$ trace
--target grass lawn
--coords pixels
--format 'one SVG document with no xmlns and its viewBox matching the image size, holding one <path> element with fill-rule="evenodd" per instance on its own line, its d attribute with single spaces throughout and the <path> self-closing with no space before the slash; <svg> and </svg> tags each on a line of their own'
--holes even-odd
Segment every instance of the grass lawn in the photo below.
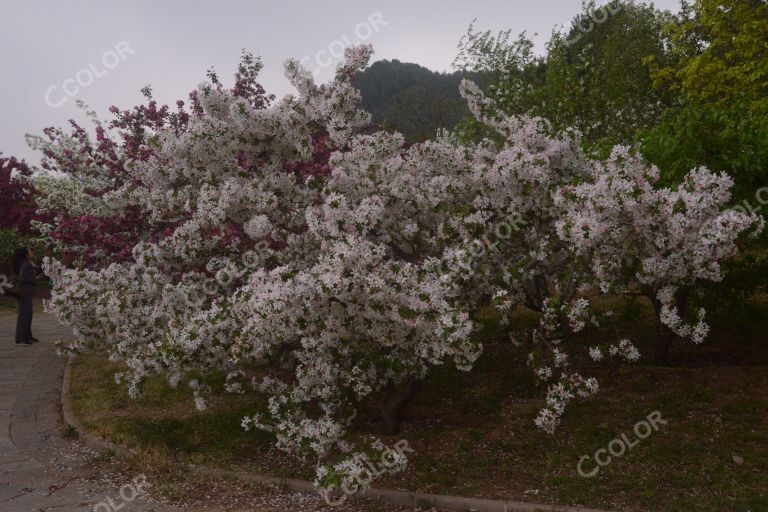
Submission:
<svg viewBox="0 0 768 512">
<path fill-rule="evenodd" d="M 588 368 L 585 373 L 599 377 L 602 391 L 593 398 L 573 404 L 554 437 L 543 433 L 532 424 L 542 400 L 542 390 L 538 388 L 510 344 L 490 343 L 473 372 L 466 374 L 445 367 L 432 374 L 418 398 L 407 411 L 400 437 L 382 437 L 393 443 L 403 437 L 414 450 L 409 471 L 377 482 L 378 486 L 450 494 L 563 504 L 576 504 L 613 510 L 640 511 L 768 511 L 768 336 L 760 326 L 746 326 L 722 331 L 715 326 L 709 341 L 699 347 L 677 345 L 673 360 L 686 361 L 687 367 L 656 367 L 649 364 L 609 368 Z M 181 461 L 266 474 L 312 478 L 312 468 L 272 449 L 268 434 L 241 431 L 240 419 L 255 409 L 257 398 L 217 397 L 206 412 L 196 412 L 187 389 L 173 390 L 163 380 L 151 379 L 141 400 L 132 401 L 112 377 L 118 368 L 96 355 L 81 356 L 73 369 L 72 392 L 74 412 L 89 430 L 117 442 L 143 450 L 145 459 L 162 471 Z M 656 410 L 668 422 L 591 478 L 580 478 L 575 467 L 583 455 L 590 456 L 623 433 L 634 442 L 633 426 Z M 650 338 L 654 323 L 644 314 L 635 319 L 635 339 Z M 363 421 L 356 427 L 361 431 L 376 430 L 376 425 Z M 593 459 L 584 464 L 588 471 L 596 466 Z"/>
</svg>

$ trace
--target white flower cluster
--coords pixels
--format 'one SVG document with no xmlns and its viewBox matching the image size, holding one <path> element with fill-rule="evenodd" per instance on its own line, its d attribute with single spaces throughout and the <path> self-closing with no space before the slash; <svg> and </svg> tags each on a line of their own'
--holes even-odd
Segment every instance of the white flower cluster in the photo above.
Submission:
<svg viewBox="0 0 768 512">
<path fill-rule="evenodd" d="M 657 291 L 721 278 L 719 262 L 734 253 L 736 237 L 758 223 L 757 217 L 724 209 L 731 180 L 698 168 L 675 190 L 653 186 L 658 170 L 624 148 L 617 148 L 606 162 L 590 160 L 581 149 L 578 134 L 550 138 L 541 119 L 504 117 L 473 83 L 461 84 L 472 114 L 500 132 L 503 143 L 461 144 L 445 133 L 435 140 L 407 146 L 400 134 L 360 132 L 369 117 L 358 109 L 359 97 L 350 80 L 367 63 L 370 47 L 351 48 L 334 81 L 319 86 L 295 60 L 285 64 L 286 74 L 300 94 L 260 109 L 219 87 L 204 83 L 197 90 L 201 110 L 184 130 L 164 129 L 151 135 L 152 156 L 131 162 L 132 177 L 104 196 L 105 203 L 146 213 L 148 235 L 134 245 L 132 261 L 92 269 L 69 267 L 58 261 L 46 261 L 45 269 L 56 283 L 50 307 L 76 331 L 76 350 L 104 349 L 129 368 L 125 378 L 134 396 L 147 376 L 162 373 L 172 384 L 215 370 L 227 375 L 227 391 L 242 393 L 256 366 L 269 375 L 257 387 L 267 398 L 267 406 L 242 422 L 244 428 L 272 431 L 280 448 L 320 460 L 318 482 L 326 482 L 330 469 L 351 487 L 371 476 L 347 432 L 362 401 L 387 401 L 397 388 L 424 379 L 432 367 L 448 363 L 469 371 L 482 351 L 470 313 L 495 301 L 506 316 L 521 304 L 543 313 L 540 325 L 531 333 L 531 361 L 540 377 L 550 383 L 546 404 L 535 424 L 552 432 L 570 399 L 596 392 L 597 382 L 570 370 L 567 335 L 594 321 L 586 289 L 607 293 L 649 287 Z M 287 169 L 288 164 L 314 164 L 317 134 L 325 134 L 332 149 L 326 171 L 305 178 Z M 466 246 L 506 219 L 517 219 L 492 248 L 466 260 Z M 663 322 L 697 341 L 707 332 L 704 325 L 687 328 L 674 314 L 667 292 Z M 80 194 L 66 194 L 55 200 L 70 201 L 72 212 L 95 210 Z M 640 354 L 624 339 L 608 351 L 632 361 Z M 208 387 L 192 380 L 197 406 L 204 408 Z M 604 356 L 596 347 L 589 352 L 596 362 Z M 99 178 L 99 168 L 82 173 Z"/>
</svg>

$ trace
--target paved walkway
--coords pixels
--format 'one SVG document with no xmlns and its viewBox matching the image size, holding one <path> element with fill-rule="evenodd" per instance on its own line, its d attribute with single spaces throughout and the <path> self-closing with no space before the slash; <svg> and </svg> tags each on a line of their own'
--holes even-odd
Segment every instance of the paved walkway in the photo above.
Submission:
<svg viewBox="0 0 768 512">
<path fill-rule="evenodd" d="M 124 512 L 150 511 L 169 512 L 173 510 L 144 500 L 123 501 L 119 487 L 107 488 L 85 480 L 88 451 L 60 438 L 60 391 L 64 367 L 64 359 L 56 355 L 54 343 L 69 336 L 68 329 L 59 325 L 52 315 L 36 312 L 32 330 L 40 342 L 30 346 L 16 346 L 14 342 L 15 316 L 10 312 L 3 312 L 0 316 L 0 428 L 0 512 L 77 511 L 112 512 L 114 508 Z M 124 488 L 123 496 L 131 497 L 130 489 Z"/>
</svg>

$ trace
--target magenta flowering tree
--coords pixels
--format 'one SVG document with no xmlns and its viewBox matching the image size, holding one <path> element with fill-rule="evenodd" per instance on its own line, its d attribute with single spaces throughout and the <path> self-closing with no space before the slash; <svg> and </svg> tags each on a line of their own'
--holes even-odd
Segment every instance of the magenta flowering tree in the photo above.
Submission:
<svg viewBox="0 0 768 512">
<path fill-rule="evenodd" d="M 26 163 L 13 157 L 4 157 L 0 153 L 0 275 L 8 273 L 12 254 L 19 246 L 37 246 L 36 232 L 31 224 L 37 218 L 35 202 L 38 192 L 33 182 L 32 171 Z"/>
<path fill-rule="evenodd" d="M 132 249 L 138 240 L 156 240 L 168 234 L 181 219 L 148 219 L 140 206 L 126 201 L 114 201 L 110 193 L 136 183 L 131 169 L 135 164 L 146 161 L 156 153 L 157 133 L 168 129 L 179 136 L 184 133 L 191 118 L 204 115 L 195 90 L 189 94 L 189 106 L 182 100 L 176 101 L 175 110 L 166 105 L 159 106 L 153 98 L 151 88 L 145 87 L 142 91 L 148 103 L 124 110 L 114 106 L 109 109 L 114 118 L 106 123 L 98 120 L 94 112 L 87 112 L 96 127 L 94 141 L 83 127 L 72 120 L 70 133 L 52 127 L 44 130 L 44 136 L 29 136 L 30 145 L 42 153 L 41 169 L 55 173 L 38 181 L 45 192 L 38 200 L 38 213 L 53 221 L 39 223 L 39 229 L 48 236 L 64 261 L 83 266 L 103 265 L 113 261 L 126 261 L 132 259 Z M 253 108 L 265 108 L 273 99 L 256 80 L 262 65 L 260 60 L 244 51 L 230 94 L 245 101 Z M 213 86 L 220 90 L 222 86 L 214 72 L 208 72 Z"/>
<path fill-rule="evenodd" d="M 14 157 L 4 157 L 0 153 L 0 229 L 7 230 L 13 229 L 23 234 L 31 234 L 31 222 L 34 218 L 36 210 L 35 197 L 37 192 L 31 180 L 32 172 L 28 165 L 23 160 L 19 160 Z"/>
</svg>

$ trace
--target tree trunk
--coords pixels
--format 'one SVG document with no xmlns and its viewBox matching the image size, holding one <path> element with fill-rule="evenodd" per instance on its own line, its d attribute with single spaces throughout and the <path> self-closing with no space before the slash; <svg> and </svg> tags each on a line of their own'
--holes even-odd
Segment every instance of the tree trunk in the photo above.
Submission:
<svg viewBox="0 0 768 512">
<path fill-rule="evenodd" d="M 532 283 L 525 288 L 525 306 L 534 311 L 541 313 L 544 308 L 544 303 L 549 296 L 547 283 L 545 275 L 538 274 L 533 277 Z"/>
<path fill-rule="evenodd" d="M 388 394 L 385 398 L 382 409 L 382 419 L 384 424 L 384 428 L 387 435 L 395 435 L 399 434 L 402 420 L 402 412 L 405 408 L 413 399 L 422 387 L 423 381 L 420 379 L 411 379 L 399 387 L 391 386 Z"/>
<path fill-rule="evenodd" d="M 656 341 L 654 347 L 654 360 L 657 365 L 664 366 L 669 365 L 670 359 L 670 350 L 673 342 L 676 336 L 674 333 L 665 326 L 661 327 L 658 338 Z"/>
<path fill-rule="evenodd" d="M 658 323 L 658 336 L 654 348 L 654 361 L 658 364 L 664 366 L 669 365 L 670 361 L 670 351 L 673 342 L 677 335 L 661 322 L 661 312 L 662 304 L 656 297 L 651 295 L 650 297 L 654 308 Z M 685 318 L 685 313 L 687 306 L 687 293 L 681 292 L 675 298 L 676 307 L 681 318 Z"/>
</svg>

